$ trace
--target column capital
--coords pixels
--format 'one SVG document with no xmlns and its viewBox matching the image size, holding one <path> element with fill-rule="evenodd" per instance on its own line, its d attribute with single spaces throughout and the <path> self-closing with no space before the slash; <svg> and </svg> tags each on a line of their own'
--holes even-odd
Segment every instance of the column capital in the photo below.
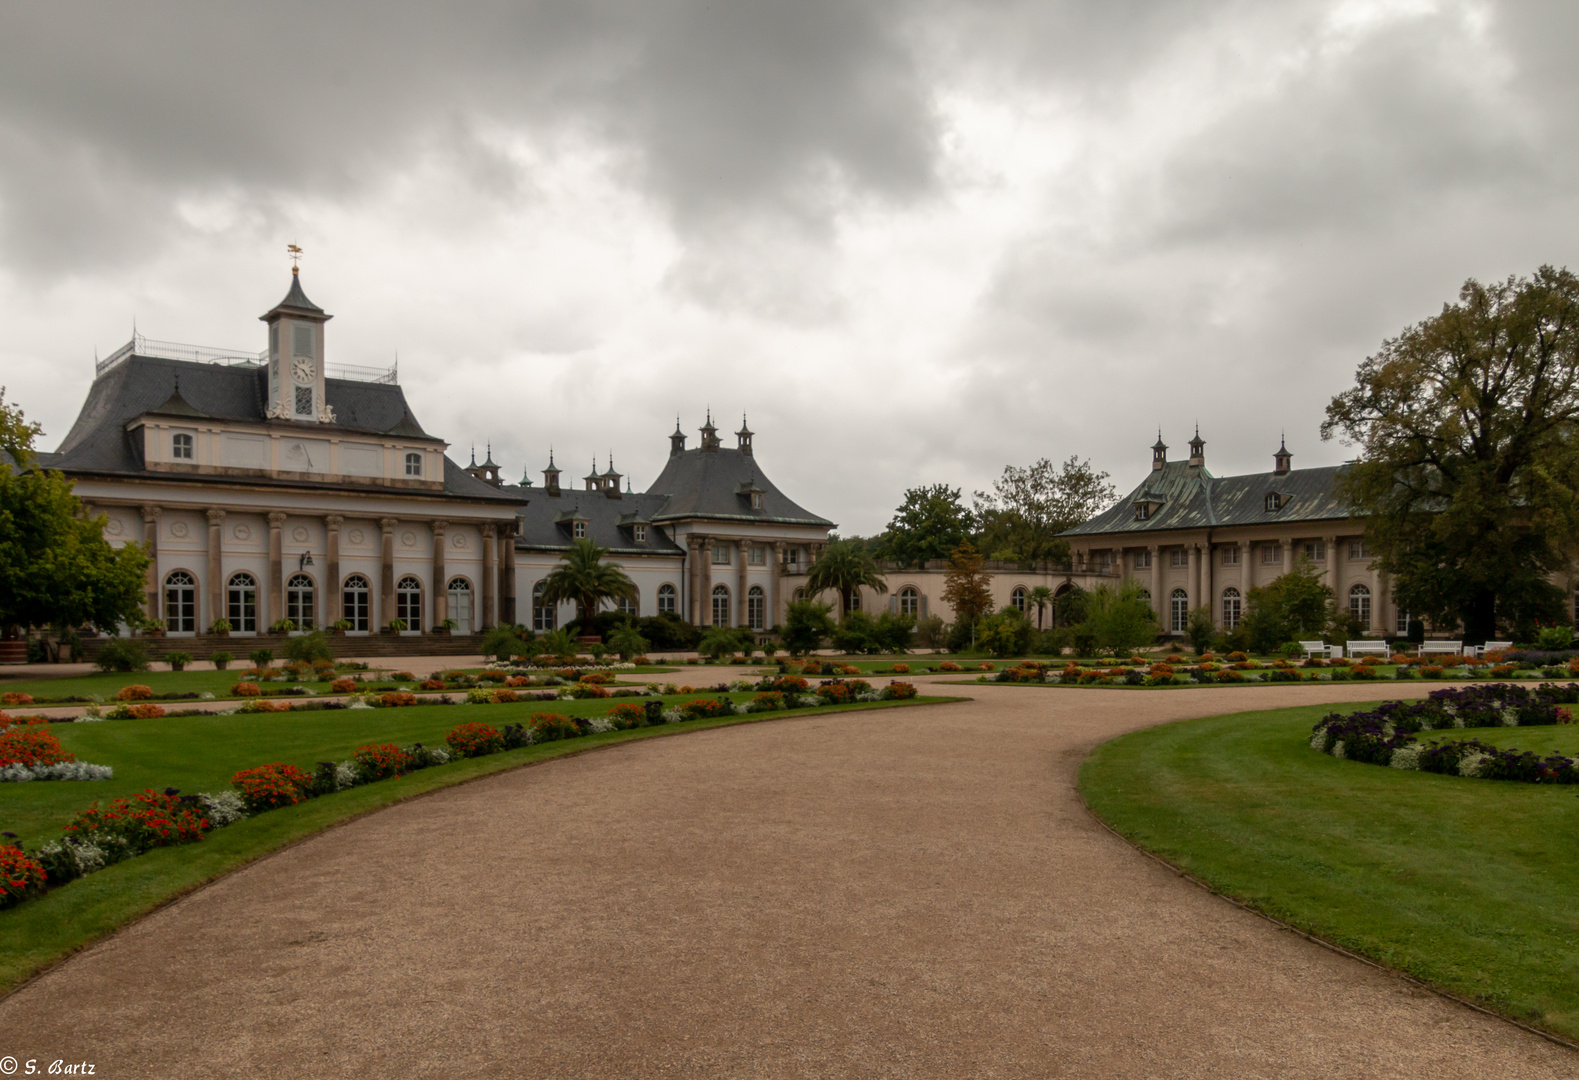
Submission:
<svg viewBox="0 0 1579 1080">
<path fill-rule="evenodd" d="M 491 539 L 495 537 L 497 532 L 497 526 L 493 523 L 483 523 L 480 527 L 481 533 L 484 538 Z"/>
<path fill-rule="evenodd" d="M 690 549 L 694 551 L 699 549 L 702 545 L 702 538 L 694 533 L 687 536 L 687 544 Z"/>
<path fill-rule="evenodd" d="M 379 526 L 386 532 L 393 530 L 399 523 L 399 519 L 392 517 L 385 517 L 378 519 Z"/>
<path fill-rule="evenodd" d="M 272 528 L 278 528 L 283 525 L 289 515 L 282 511 L 274 511 L 267 514 L 267 519 Z"/>
<path fill-rule="evenodd" d="M 162 513 L 162 507 L 155 504 L 143 504 L 140 508 L 140 512 L 145 522 L 153 522 L 158 520 Z"/>
<path fill-rule="evenodd" d="M 220 509 L 210 509 L 206 511 L 207 519 L 211 525 L 217 525 L 223 522 L 228 513 L 224 510 Z"/>
<path fill-rule="evenodd" d="M 712 537 L 704 537 L 702 541 L 702 547 L 707 550 L 712 550 L 715 545 L 715 539 Z"/>
<path fill-rule="evenodd" d="M 443 519 L 433 519 L 430 524 L 433 531 L 437 534 L 441 534 L 445 532 L 451 523 L 447 520 Z"/>
<path fill-rule="evenodd" d="M 324 520 L 327 527 L 332 530 L 337 529 L 343 523 L 344 519 L 343 515 L 335 514 L 330 514 L 325 516 Z"/>
</svg>

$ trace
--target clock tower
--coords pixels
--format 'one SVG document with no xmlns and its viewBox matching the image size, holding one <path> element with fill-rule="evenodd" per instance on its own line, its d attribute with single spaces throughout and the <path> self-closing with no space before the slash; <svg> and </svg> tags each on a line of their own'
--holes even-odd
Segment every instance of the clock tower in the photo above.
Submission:
<svg viewBox="0 0 1579 1080">
<path fill-rule="evenodd" d="M 269 326 L 267 416 L 274 419 L 287 419 L 302 422 L 333 422 L 334 416 L 325 399 L 324 326 L 331 317 L 306 297 L 300 284 L 298 267 L 293 266 L 291 286 L 285 298 L 261 318 Z"/>
</svg>

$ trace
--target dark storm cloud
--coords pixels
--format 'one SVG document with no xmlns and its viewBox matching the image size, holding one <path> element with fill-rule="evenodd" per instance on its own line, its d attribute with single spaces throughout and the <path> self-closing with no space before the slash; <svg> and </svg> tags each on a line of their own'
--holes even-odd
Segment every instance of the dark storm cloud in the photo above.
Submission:
<svg viewBox="0 0 1579 1080">
<path fill-rule="evenodd" d="M 902 19 L 888 4 L 847 5 L 831 0 L 715 4 L 697 0 L 505 5 L 201 5 L 146 3 L 135 8 L 40 5 L 10 13 L 0 65 L 0 219 L 12 257 L 63 268 L 124 252 L 171 225 L 170 204 L 180 194 L 226 186 L 261 201 L 285 192 L 344 199 L 396 172 L 435 142 L 448 147 L 475 120 L 541 132 L 580 126 L 627 150 L 633 173 L 684 227 L 702 229 L 763 212 L 817 228 L 847 192 L 908 199 L 931 186 L 934 125 L 930 100 L 901 41 Z M 507 188 L 519 181 L 498 162 L 482 181 Z"/>
</svg>

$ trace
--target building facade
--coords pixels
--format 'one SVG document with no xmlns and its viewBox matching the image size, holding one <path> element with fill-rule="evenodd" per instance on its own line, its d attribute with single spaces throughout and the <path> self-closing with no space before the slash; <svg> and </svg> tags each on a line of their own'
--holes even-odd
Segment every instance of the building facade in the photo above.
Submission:
<svg viewBox="0 0 1579 1080">
<path fill-rule="evenodd" d="M 1387 577 L 1377 569 L 1364 543 L 1365 522 L 1335 492 L 1343 466 L 1295 469 L 1285 443 L 1279 445 L 1269 472 L 1223 477 L 1212 476 L 1205 463 L 1205 442 L 1196 431 L 1186 461 L 1169 461 L 1161 436 L 1153 447 L 1148 478 L 1110 509 L 1066 533 L 1076 566 L 1097 569 L 1121 581 L 1133 581 L 1148 593 L 1160 624 L 1169 635 L 1183 635 L 1191 609 L 1207 605 L 1220 629 L 1233 629 L 1244 616 L 1250 588 L 1270 584 L 1303 556 L 1320 571 L 1337 601 L 1370 636 L 1405 634 L 1410 617 L 1392 602 Z"/>
</svg>

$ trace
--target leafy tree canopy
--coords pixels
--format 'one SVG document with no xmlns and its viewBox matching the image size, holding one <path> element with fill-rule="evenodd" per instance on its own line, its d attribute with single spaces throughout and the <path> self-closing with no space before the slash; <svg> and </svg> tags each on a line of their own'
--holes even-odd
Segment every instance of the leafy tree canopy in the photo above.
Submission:
<svg viewBox="0 0 1579 1080">
<path fill-rule="evenodd" d="M 1081 628 L 1098 649 L 1118 654 L 1127 654 L 1144 645 L 1150 645 L 1156 638 L 1159 630 L 1151 603 L 1142 587 L 1137 582 L 1128 582 L 1118 589 L 1105 583 L 1085 594 L 1085 618 Z"/>
<path fill-rule="evenodd" d="M 0 626 L 72 627 L 88 623 L 108 632 L 120 624 L 140 621 L 148 559 L 140 543 L 114 548 L 103 538 L 104 516 L 82 519 L 80 501 L 73 495 L 70 482 L 58 472 L 37 469 L 33 442 L 41 428 L 25 421 L 21 409 L 6 403 L 0 388 L 0 448 L 10 461 L 0 461 Z"/>
<path fill-rule="evenodd" d="M 973 507 L 980 529 L 980 546 L 994 558 L 1017 562 L 1066 561 L 1069 556 L 1068 544 L 1057 534 L 1086 520 L 1112 504 L 1118 496 L 1106 473 L 1094 470 L 1090 463 L 1073 455 L 1059 467 L 1044 458 L 1028 467 L 1007 466 L 991 492 L 975 492 Z"/>
<path fill-rule="evenodd" d="M 1319 639 L 1325 635 L 1334 617 L 1334 598 L 1332 590 L 1311 561 L 1301 556 L 1295 560 L 1289 571 L 1265 586 L 1250 588 L 1247 598 L 1248 608 L 1243 623 L 1254 652 L 1271 652 L 1287 641 Z"/>
<path fill-rule="evenodd" d="M 961 502 L 961 489 L 941 484 L 907 489 L 903 503 L 897 509 L 882 538 L 879 554 L 902 565 L 916 565 L 926 560 L 945 559 L 962 542 L 970 537 L 973 524 L 971 513 Z"/>
<path fill-rule="evenodd" d="M 1462 622 L 1467 640 L 1494 638 L 1498 621 L 1524 626 L 1560 615 L 1563 601 L 1548 576 L 1572 565 L 1579 518 L 1579 277 L 1544 265 L 1529 279 L 1513 277 L 1487 286 L 1469 279 L 1455 303 L 1384 343 L 1357 371 L 1355 387 L 1333 398 L 1321 429 L 1324 439 L 1337 435 L 1360 446 L 1363 458 L 1345 474 L 1342 491 L 1368 519 L 1367 539 L 1379 566 L 1392 576 L 1398 605 L 1442 625 Z"/>
<path fill-rule="evenodd" d="M 831 590 L 839 592 L 842 600 L 841 613 L 848 613 L 851 609 L 851 600 L 858 588 L 867 587 L 879 593 L 887 593 L 886 580 L 868 546 L 857 538 L 832 542 L 809 570 L 806 587 L 812 596 Z"/>
<path fill-rule="evenodd" d="M 991 575 L 983 569 L 984 559 L 968 541 L 964 541 L 950 554 L 949 567 L 944 580 L 943 599 L 953 607 L 957 626 L 972 626 L 983 616 L 990 612 L 994 606 L 991 594 Z"/>
<path fill-rule="evenodd" d="M 802 655 L 815 651 L 834 630 L 834 624 L 830 616 L 830 606 L 808 599 L 790 603 L 787 607 L 781 635 L 782 642 L 792 655 Z"/>
<path fill-rule="evenodd" d="M 594 619 L 601 603 L 606 600 L 633 599 L 637 589 L 619 563 L 603 561 L 609 550 L 587 539 L 574 541 L 561 557 L 559 564 L 544 578 L 541 602 L 547 605 L 569 602 L 576 603 L 583 632 L 593 632 L 595 625 Z"/>
</svg>

